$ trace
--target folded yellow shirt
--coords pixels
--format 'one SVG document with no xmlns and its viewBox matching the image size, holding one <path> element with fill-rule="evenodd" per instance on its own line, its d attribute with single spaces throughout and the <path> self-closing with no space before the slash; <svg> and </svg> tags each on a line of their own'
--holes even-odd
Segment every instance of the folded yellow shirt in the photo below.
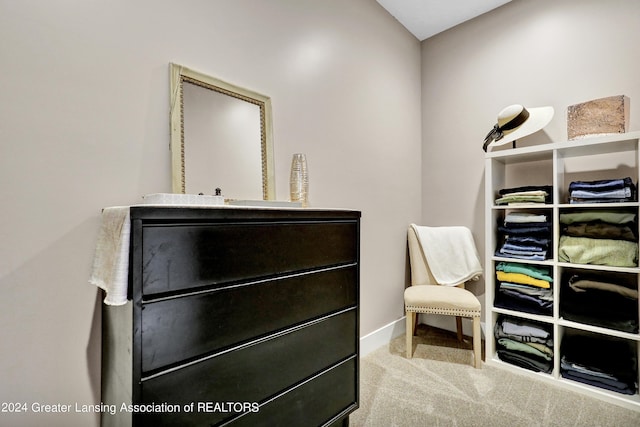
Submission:
<svg viewBox="0 0 640 427">
<path fill-rule="evenodd" d="M 520 273 L 506 273 L 502 271 L 497 271 L 496 273 L 499 281 L 530 285 L 543 288 L 550 288 L 550 282 L 543 280 L 534 278 L 530 276 Z"/>
</svg>

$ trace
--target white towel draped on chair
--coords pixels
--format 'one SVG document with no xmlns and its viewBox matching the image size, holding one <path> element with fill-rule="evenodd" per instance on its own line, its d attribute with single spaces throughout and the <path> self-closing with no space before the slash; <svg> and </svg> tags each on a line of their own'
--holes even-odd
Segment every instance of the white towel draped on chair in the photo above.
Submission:
<svg viewBox="0 0 640 427">
<path fill-rule="evenodd" d="M 411 225 L 415 231 L 433 276 L 439 285 L 454 286 L 472 279 L 477 279 L 483 272 L 471 232 L 468 228 L 461 226 L 434 227 Z"/>
</svg>

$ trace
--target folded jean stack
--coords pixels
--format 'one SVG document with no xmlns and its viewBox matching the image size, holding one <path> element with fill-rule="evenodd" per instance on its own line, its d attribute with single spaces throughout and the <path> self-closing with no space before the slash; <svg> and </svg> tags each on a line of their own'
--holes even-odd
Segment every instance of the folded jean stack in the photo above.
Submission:
<svg viewBox="0 0 640 427">
<path fill-rule="evenodd" d="M 493 332 L 497 342 L 496 346 L 498 357 L 503 361 L 532 371 L 550 373 L 553 368 L 553 340 L 551 330 L 551 325 L 543 325 L 536 322 L 504 316 L 498 319 Z"/>
<path fill-rule="evenodd" d="M 637 217 L 636 213 L 619 210 L 590 210 L 560 213 L 561 233 L 558 250 L 558 261 L 578 264 L 590 264 L 623 267 L 636 267 L 638 263 Z"/>
<path fill-rule="evenodd" d="M 496 256 L 537 261 L 541 261 L 552 257 L 551 249 L 552 224 L 546 214 L 537 214 L 521 212 L 511 212 L 504 218 L 504 223 L 498 225 L 498 230 L 504 243 L 500 246 L 496 252 Z"/>
<path fill-rule="evenodd" d="M 575 181 L 570 183 L 569 188 L 569 202 L 573 204 L 576 203 L 606 203 L 629 202 L 637 200 L 636 187 L 629 176 L 622 179 L 615 179 L 592 181 Z"/>
<path fill-rule="evenodd" d="M 507 262 L 501 262 L 496 265 L 497 291 L 494 303 L 496 307 L 509 309 L 536 314 L 551 315 L 553 311 L 553 291 L 552 286 L 553 280 L 549 267 Z"/>
<path fill-rule="evenodd" d="M 587 324 L 636 334 L 639 332 L 638 321 L 639 310 L 638 301 L 638 290 L 613 282 L 616 280 L 607 275 L 601 275 L 581 273 L 563 276 L 560 292 L 560 315 L 565 319 Z"/>
<path fill-rule="evenodd" d="M 562 377 L 583 383 L 628 395 L 636 394 L 638 374 L 637 349 L 631 342 L 610 338 L 601 337 L 594 334 L 589 335 L 575 334 L 565 334 L 562 340 L 560 373 Z"/>
</svg>

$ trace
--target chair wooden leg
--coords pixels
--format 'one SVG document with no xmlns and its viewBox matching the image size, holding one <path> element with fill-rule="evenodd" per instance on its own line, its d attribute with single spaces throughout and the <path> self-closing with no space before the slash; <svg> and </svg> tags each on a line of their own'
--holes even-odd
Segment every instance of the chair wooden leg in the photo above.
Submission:
<svg viewBox="0 0 640 427">
<path fill-rule="evenodd" d="M 474 364 L 475 368 L 481 368 L 481 332 L 480 317 L 473 317 L 473 340 L 474 360 Z"/>
<path fill-rule="evenodd" d="M 462 322 L 462 317 L 460 316 L 456 316 L 456 321 L 457 337 L 458 341 L 462 342 L 463 341 Z"/>
<path fill-rule="evenodd" d="M 413 331 L 416 315 L 416 313 L 407 311 L 406 316 L 406 358 L 412 358 L 412 343 Z"/>
</svg>

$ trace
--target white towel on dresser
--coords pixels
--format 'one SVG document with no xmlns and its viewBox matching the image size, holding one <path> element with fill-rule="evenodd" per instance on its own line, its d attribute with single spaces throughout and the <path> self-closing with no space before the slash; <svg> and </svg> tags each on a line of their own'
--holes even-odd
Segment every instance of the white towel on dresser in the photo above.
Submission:
<svg viewBox="0 0 640 427">
<path fill-rule="evenodd" d="M 101 224 L 98 236 L 94 258 L 92 273 L 89 282 L 103 289 L 107 293 L 103 303 L 109 305 L 124 305 L 127 301 L 129 258 L 130 228 L 130 212 L 129 207 L 110 207 L 103 210 L 101 220 Z"/>
<path fill-rule="evenodd" d="M 477 279 L 483 272 L 478 253 L 470 230 L 463 226 L 429 227 L 412 224 L 421 246 L 432 274 L 437 283 L 441 285 L 455 286 L 472 279 Z"/>
</svg>

